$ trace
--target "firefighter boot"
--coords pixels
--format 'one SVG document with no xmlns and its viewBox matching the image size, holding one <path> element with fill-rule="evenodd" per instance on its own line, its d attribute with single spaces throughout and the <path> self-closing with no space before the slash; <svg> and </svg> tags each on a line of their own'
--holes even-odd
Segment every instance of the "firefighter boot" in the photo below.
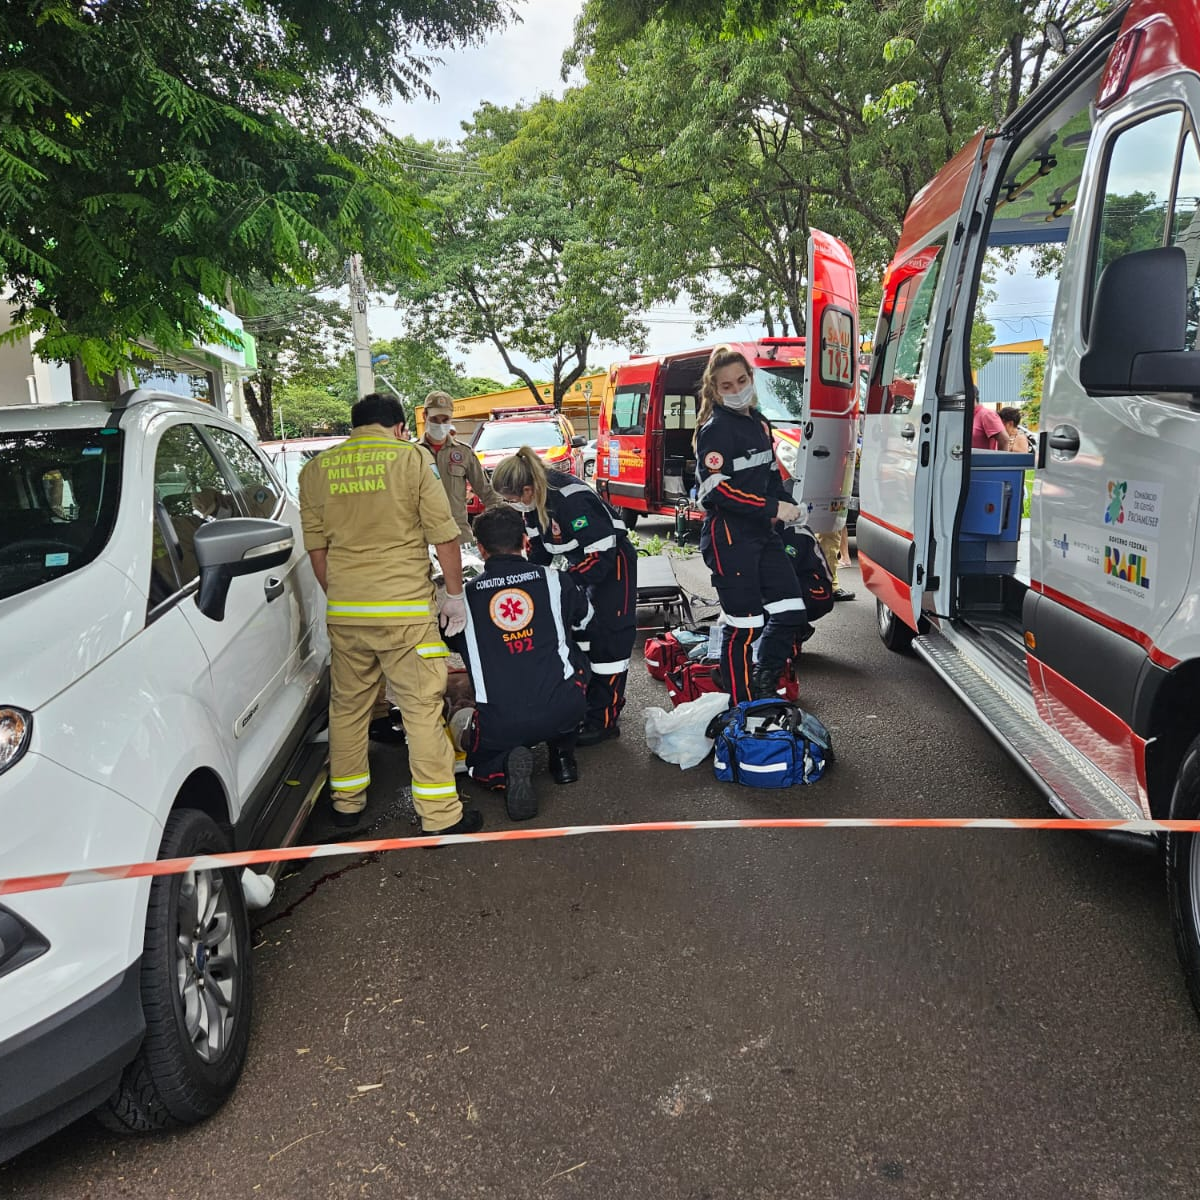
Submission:
<svg viewBox="0 0 1200 1200">
<path fill-rule="evenodd" d="M 554 782 L 559 785 L 563 785 L 577 782 L 579 778 L 579 773 L 573 746 L 562 747 L 551 745 L 549 749 L 549 769 Z"/>
</svg>

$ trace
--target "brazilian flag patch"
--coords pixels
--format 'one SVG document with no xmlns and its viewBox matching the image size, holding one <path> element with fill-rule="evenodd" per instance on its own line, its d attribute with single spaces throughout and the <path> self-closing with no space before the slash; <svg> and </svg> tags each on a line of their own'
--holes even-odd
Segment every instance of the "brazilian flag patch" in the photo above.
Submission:
<svg viewBox="0 0 1200 1200">
<path fill-rule="evenodd" d="M 579 531 L 585 528 L 588 524 L 588 518 L 585 516 L 579 516 L 572 521 L 571 526 L 574 531 Z"/>
</svg>

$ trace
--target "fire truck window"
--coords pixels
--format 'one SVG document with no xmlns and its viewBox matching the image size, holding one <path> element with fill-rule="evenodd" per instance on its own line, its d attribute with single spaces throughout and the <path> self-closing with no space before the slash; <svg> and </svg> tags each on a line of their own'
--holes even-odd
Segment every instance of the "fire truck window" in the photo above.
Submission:
<svg viewBox="0 0 1200 1200">
<path fill-rule="evenodd" d="M 1200 323 L 1200 160 L 1195 131 L 1191 130 L 1185 138 L 1182 153 L 1171 223 L 1170 243 L 1181 247 L 1185 252 L 1187 260 L 1187 276 L 1190 282 L 1188 298 L 1186 349 L 1196 350 L 1198 327 Z"/>
<path fill-rule="evenodd" d="M 1097 237 L 1092 284 L 1092 294 L 1103 270 L 1118 257 L 1134 252 L 1164 246 L 1182 124 L 1182 113 L 1177 109 L 1159 114 L 1121 131 L 1110 147 Z M 1085 327 L 1090 323 L 1090 310 Z"/>
<path fill-rule="evenodd" d="M 619 388 L 614 397 L 610 429 L 613 434 L 639 435 L 645 432 L 646 411 L 648 407 L 648 390 L 644 388 Z"/>
</svg>

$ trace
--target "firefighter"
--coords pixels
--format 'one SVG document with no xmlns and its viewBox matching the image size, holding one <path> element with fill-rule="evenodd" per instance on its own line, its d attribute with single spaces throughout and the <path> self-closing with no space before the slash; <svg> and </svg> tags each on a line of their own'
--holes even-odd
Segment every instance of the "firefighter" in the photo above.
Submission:
<svg viewBox="0 0 1200 1200">
<path fill-rule="evenodd" d="M 636 556 L 623 523 L 594 490 L 572 475 L 548 470 L 530 447 L 524 445 L 513 455 L 501 461 L 493 473 L 492 486 L 504 501 L 524 514 L 532 562 L 548 565 L 556 554 L 565 556 L 570 576 L 586 587 L 594 614 L 583 641 L 591 672 L 587 698 L 587 715 L 576 744 L 586 747 L 620 735 L 619 717 L 623 708 L 628 669 L 636 632 Z"/>
<path fill-rule="evenodd" d="M 446 392 L 434 391 L 426 397 L 424 405 L 424 433 L 420 443 L 433 455 L 449 500 L 452 514 L 460 529 L 460 543 L 470 543 L 473 537 L 467 514 L 467 482 L 486 509 L 497 503 L 497 498 L 477 457 L 469 445 L 454 438 L 452 424 L 454 401 Z"/>
<path fill-rule="evenodd" d="M 726 346 L 715 348 L 704 371 L 694 444 L 697 462 L 698 498 L 706 511 L 701 534 L 701 551 L 721 603 L 724 626 L 720 665 L 734 703 L 775 695 L 779 675 L 807 625 L 805 607 L 792 566 L 773 522 L 793 523 L 800 519 L 801 509 L 787 498 L 775 457 L 770 425 L 757 409 L 753 369 L 743 354 Z"/>
<path fill-rule="evenodd" d="M 351 437 L 305 464 L 300 477 L 300 498 L 304 543 L 317 578 L 327 594 L 327 621 L 331 645 L 330 782 L 335 824 L 345 828 L 360 823 L 369 784 L 368 725 L 382 675 L 396 696 L 407 735 L 414 802 L 424 833 L 475 833 L 484 823 L 478 811 L 463 808 L 454 779 L 454 752 L 441 721 L 449 652 L 440 635 L 435 590 L 430 577 L 428 547 L 432 543 L 447 581 L 439 619 L 449 637 L 466 625 L 458 531 L 434 464 L 425 450 L 403 439 L 403 409 L 397 399 L 372 393 L 353 405 Z"/>
<path fill-rule="evenodd" d="M 557 784 L 570 784 L 579 778 L 574 752 L 575 735 L 586 714 L 587 664 L 571 633 L 586 624 L 591 612 L 585 592 L 567 575 L 525 559 L 528 543 L 523 516 L 506 506 L 488 510 L 477 518 L 475 532 L 486 569 L 466 585 L 467 621 L 465 632 L 451 642 L 467 663 L 475 693 L 475 708 L 456 713 L 451 723 L 473 779 L 487 786 L 505 791 L 506 810 L 514 822 L 531 818 L 539 811 L 532 785 L 532 745 L 548 742 L 550 771 Z"/>
</svg>

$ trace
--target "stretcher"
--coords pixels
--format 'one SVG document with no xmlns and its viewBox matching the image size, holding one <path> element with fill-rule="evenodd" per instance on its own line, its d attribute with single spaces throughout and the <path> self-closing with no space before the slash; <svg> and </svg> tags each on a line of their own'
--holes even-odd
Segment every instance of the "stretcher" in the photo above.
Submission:
<svg viewBox="0 0 1200 1200">
<path fill-rule="evenodd" d="M 637 562 L 636 604 L 639 611 L 638 630 L 663 630 L 693 622 L 691 606 L 687 596 L 676 578 L 673 562 L 667 555 L 639 556 Z M 644 624 L 642 610 L 652 610 L 657 619 Z"/>
</svg>

